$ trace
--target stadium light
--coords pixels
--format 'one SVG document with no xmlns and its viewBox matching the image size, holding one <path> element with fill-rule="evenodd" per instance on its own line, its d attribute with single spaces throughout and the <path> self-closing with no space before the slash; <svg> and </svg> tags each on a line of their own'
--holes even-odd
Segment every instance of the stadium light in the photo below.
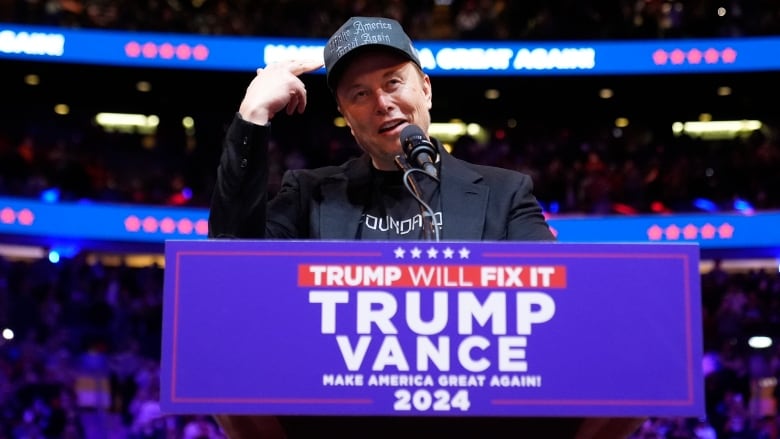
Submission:
<svg viewBox="0 0 780 439">
<path fill-rule="evenodd" d="M 429 127 L 429 134 L 444 142 L 451 142 L 457 140 L 460 136 L 469 135 L 473 137 L 480 142 L 486 142 L 489 138 L 488 132 L 481 125 L 473 123 L 467 124 L 461 121 L 454 120 L 446 123 L 431 123 Z"/>
<path fill-rule="evenodd" d="M 98 113 L 95 117 L 95 122 L 107 131 L 134 132 L 145 134 L 151 134 L 155 132 L 159 122 L 159 117 L 156 115 L 130 114 L 124 113 Z"/>
<path fill-rule="evenodd" d="M 41 192 L 40 197 L 41 201 L 49 203 L 55 203 L 59 201 L 60 197 L 60 188 L 51 188 L 45 190 Z"/>
<path fill-rule="evenodd" d="M 728 120 L 726 121 L 698 121 L 676 122 L 672 124 L 672 130 L 675 135 L 679 135 L 686 134 L 690 136 L 711 139 L 731 139 L 743 135 L 748 134 L 761 129 L 763 125 L 761 121 L 755 120 Z"/>
<path fill-rule="evenodd" d="M 736 198 L 733 203 L 733 207 L 735 210 L 744 214 L 752 214 L 756 211 L 751 204 L 747 201 L 740 198 Z"/>
<path fill-rule="evenodd" d="M 716 212 L 718 209 L 716 204 L 712 201 L 708 199 L 702 198 L 698 198 L 693 201 L 693 205 L 697 208 L 704 211 L 709 212 Z"/>
<path fill-rule="evenodd" d="M 749 338 L 748 343 L 749 346 L 754 349 L 763 349 L 768 348 L 772 346 L 773 342 L 771 338 L 766 336 L 753 336 Z"/>
</svg>

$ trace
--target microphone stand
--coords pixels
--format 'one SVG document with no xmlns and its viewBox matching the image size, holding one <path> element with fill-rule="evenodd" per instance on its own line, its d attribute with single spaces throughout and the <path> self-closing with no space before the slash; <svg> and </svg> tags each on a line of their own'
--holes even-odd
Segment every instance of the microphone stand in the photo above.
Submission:
<svg viewBox="0 0 780 439">
<path fill-rule="evenodd" d="M 435 220 L 435 214 L 433 210 L 424 200 L 418 185 L 412 176 L 413 173 L 418 172 L 439 182 L 438 178 L 421 169 L 412 167 L 408 163 L 404 157 L 400 155 L 396 155 L 394 159 L 396 164 L 404 173 L 402 178 L 404 185 L 409 192 L 417 201 L 420 207 L 423 224 L 423 236 L 425 240 L 431 240 L 431 232 L 433 235 L 433 240 L 437 242 L 440 241 L 439 230 Z"/>
</svg>

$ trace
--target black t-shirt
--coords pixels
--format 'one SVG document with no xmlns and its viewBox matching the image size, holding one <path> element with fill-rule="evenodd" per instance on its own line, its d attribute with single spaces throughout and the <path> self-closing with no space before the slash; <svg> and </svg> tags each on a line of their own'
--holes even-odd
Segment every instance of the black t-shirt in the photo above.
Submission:
<svg viewBox="0 0 780 439">
<path fill-rule="evenodd" d="M 425 240 L 434 238 L 431 225 L 430 215 L 413 196 L 403 183 L 403 171 L 383 171 L 372 168 L 371 189 L 368 198 L 365 202 L 358 239 L 363 240 Z M 439 184 L 431 178 L 418 172 L 410 173 L 416 183 L 423 201 L 431 208 L 435 222 L 441 231 L 442 225 L 442 215 L 440 209 L 440 201 Z"/>
</svg>

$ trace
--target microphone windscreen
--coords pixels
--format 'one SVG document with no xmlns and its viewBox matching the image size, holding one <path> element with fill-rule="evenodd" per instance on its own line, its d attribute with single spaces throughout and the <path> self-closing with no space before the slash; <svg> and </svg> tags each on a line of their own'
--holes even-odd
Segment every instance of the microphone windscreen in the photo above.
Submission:
<svg viewBox="0 0 780 439">
<path fill-rule="evenodd" d="M 432 145 L 426 136 L 424 131 L 418 125 L 410 124 L 403 128 L 400 134 L 400 141 L 403 151 L 409 160 L 414 164 L 418 164 L 419 155 L 424 153 L 430 155 L 432 160 L 434 159 L 436 152 Z"/>
<path fill-rule="evenodd" d="M 401 142 L 404 144 L 410 143 L 411 139 L 415 137 L 421 137 L 425 138 L 425 134 L 422 129 L 418 125 L 410 124 L 402 129 L 400 136 Z"/>
</svg>

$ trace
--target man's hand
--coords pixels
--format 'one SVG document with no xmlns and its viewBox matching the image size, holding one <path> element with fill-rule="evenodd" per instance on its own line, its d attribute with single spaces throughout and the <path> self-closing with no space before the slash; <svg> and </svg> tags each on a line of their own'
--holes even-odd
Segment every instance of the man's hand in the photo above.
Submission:
<svg viewBox="0 0 780 439">
<path fill-rule="evenodd" d="M 257 74 L 248 87 L 238 112 L 244 120 L 260 125 L 265 125 L 273 118 L 275 114 L 285 108 L 288 116 L 295 112 L 302 113 L 306 107 L 307 99 L 305 84 L 299 79 L 299 75 L 319 69 L 324 63 L 320 60 L 289 60 L 271 64 L 263 68 L 257 69 Z"/>
</svg>

